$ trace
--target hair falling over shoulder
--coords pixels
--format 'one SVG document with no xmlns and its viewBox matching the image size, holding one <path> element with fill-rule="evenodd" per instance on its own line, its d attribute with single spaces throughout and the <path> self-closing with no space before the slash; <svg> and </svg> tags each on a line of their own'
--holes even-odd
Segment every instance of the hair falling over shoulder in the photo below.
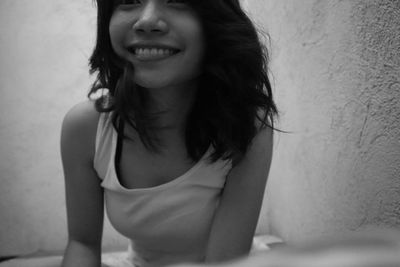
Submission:
<svg viewBox="0 0 400 267">
<path fill-rule="evenodd" d="M 198 160 L 211 144 L 214 148 L 214 152 L 211 156 L 212 161 L 222 158 L 227 159 L 245 153 L 252 140 L 259 130 L 258 126 L 274 128 L 274 119 L 278 114 L 276 106 L 273 100 L 271 85 L 268 74 L 269 55 L 266 46 L 259 38 L 259 33 L 250 19 L 242 9 L 238 0 L 192 0 L 188 3 L 200 17 L 205 35 L 205 45 L 206 49 L 203 70 L 195 101 L 187 121 L 186 132 L 186 145 L 188 153 L 193 160 Z M 135 128 L 144 144 L 151 149 L 157 149 L 157 141 L 151 130 L 152 118 L 146 109 L 149 97 L 145 89 L 135 84 L 131 79 L 134 68 L 129 64 L 121 63 L 112 48 L 108 28 L 114 8 L 113 1 L 96 0 L 98 13 L 97 22 L 97 41 L 89 62 L 91 74 L 97 73 L 97 77 L 89 92 L 89 97 L 98 91 L 107 88 L 107 93 L 96 100 L 96 106 L 99 112 L 108 112 L 113 111 L 113 120 L 115 129 L 119 120 L 126 122 Z"/>
</svg>

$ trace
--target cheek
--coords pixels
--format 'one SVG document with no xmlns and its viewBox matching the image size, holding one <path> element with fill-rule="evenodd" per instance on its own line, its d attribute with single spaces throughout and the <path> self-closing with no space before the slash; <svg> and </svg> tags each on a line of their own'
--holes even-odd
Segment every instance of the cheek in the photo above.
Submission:
<svg viewBox="0 0 400 267">
<path fill-rule="evenodd" d="M 190 51 L 190 60 L 197 63 L 201 62 L 204 56 L 205 52 L 205 37 L 202 25 L 198 19 L 194 17 L 187 17 L 179 22 L 179 27 L 181 32 L 187 46 L 188 51 Z"/>
<path fill-rule="evenodd" d="M 124 44 L 124 34 L 129 26 L 128 26 L 126 22 L 116 19 L 111 19 L 109 27 L 109 33 L 112 46 L 114 50 L 117 54 L 120 54 Z"/>
<path fill-rule="evenodd" d="M 197 23 L 193 25 L 193 29 L 192 31 L 196 37 L 195 37 L 198 41 L 198 42 L 202 44 L 204 43 L 205 35 L 204 30 L 201 24 L 199 23 L 201 22 L 197 22 Z"/>
<path fill-rule="evenodd" d="M 109 32 L 110 36 L 110 40 L 113 48 L 115 50 L 119 47 L 117 46 L 121 41 L 121 35 L 119 31 L 118 32 L 118 28 L 113 25 L 110 24 Z"/>
<path fill-rule="evenodd" d="M 204 35 L 202 29 L 197 27 L 193 29 L 192 33 L 193 33 L 191 38 L 194 51 L 195 55 L 194 56 L 196 68 L 199 72 L 201 70 L 203 65 L 205 53 L 205 40 Z"/>
<path fill-rule="evenodd" d="M 205 37 L 202 25 L 200 23 L 197 19 L 196 21 L 192 21 L 192 23 L 190 28 L 188 32 L 190 37 L 192 46 L 193 46 L 197 53 L 200 61 L 203 59 L 205 52 Z"/>
</svg>

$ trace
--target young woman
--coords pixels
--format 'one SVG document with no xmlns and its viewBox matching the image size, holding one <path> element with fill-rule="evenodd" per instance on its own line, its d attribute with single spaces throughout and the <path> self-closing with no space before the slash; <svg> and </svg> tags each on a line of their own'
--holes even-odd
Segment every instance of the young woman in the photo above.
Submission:
<svg viewBox="0 0 400 267">
<path fill-rule="evenodd" d="M 276 111 L 267 72 L 267 54 L 252 23 L 242 10 L 238 0 L 119 0 L 111 1 L 97 0 L 98 16 L 97 44 L 90 60 L 91 72 L 98 75 L 88 96 L 102 91 L 102 97 L 78 104 L 67 113 L 62 126 L 61 147 L 66 187 L 69 240 L 62 266 L 100 266 L 104 203 L 111 222 L 116 229 L 131 240 L 129 263 L 133 266 L 159 266 L 183 262 L 217 262 L 236 258 L 249 252 L 258 218 L 271 161 L 273 121 Z"/>
</svg>

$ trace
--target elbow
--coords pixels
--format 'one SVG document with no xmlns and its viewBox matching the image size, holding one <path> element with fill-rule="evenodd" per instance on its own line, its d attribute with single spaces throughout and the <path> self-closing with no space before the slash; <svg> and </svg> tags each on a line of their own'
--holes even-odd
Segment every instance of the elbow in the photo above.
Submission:
<svg viewBox="0 0 400 267">
<path fill-rule="evenodd" d="M 101 247 L 96 244 L 86 244 L 76 240 L 70 238 L 67 245 L 64 255 L 61 267 L 78 266 L 90 266 L 97 267 L 101 266 Z"/>
</svg>

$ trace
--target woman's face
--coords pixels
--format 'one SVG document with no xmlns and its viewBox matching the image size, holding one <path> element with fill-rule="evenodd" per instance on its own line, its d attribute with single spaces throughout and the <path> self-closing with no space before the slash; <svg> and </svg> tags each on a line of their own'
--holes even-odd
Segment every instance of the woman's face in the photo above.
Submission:
<svg viewBox="0 0 400 267">
<path fill-rule="evenodd" d="M 116 5 L 110 21 L 109 29 L 112 46 L 115 52 L 120 58 L 133 64 L 135 70 L 134 81 L 139 85 L 148 88 L 160 88 L 183 85 L 194 81 L 201 73 L 204 50 L 203 32 L 200 20 L 194 11 L 185 0 L 114 0 Z"/>
</svg>

